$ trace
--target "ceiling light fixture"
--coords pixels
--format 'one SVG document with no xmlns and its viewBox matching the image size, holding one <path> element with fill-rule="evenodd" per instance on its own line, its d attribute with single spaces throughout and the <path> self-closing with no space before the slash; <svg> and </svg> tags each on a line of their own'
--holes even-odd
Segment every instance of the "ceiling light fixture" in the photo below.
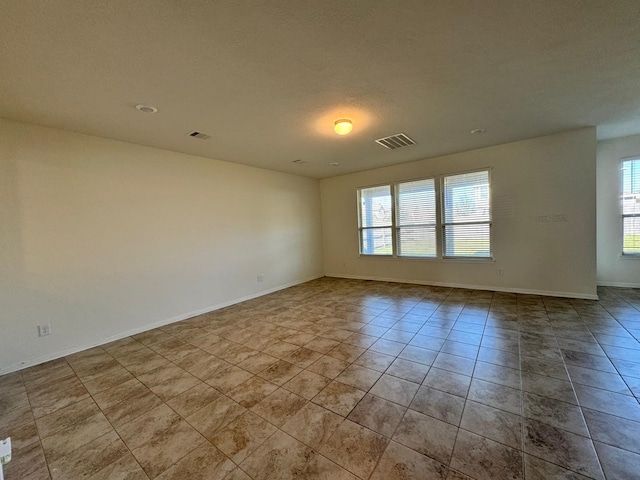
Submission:
<svg viewBox="0 0 640 480">
<path fill-rule="evenodd" d="M 155 113 L 159 110 L 156 107 L 147 105 L 139 104 L 134 107 L 139 111 L 145 113 Z"/>
<path fill-rule="evenodd" d="M 351 120 L 343 118 L 344 119 L 339 119 L 334 122 L 334 131 L 339 135 L 345 135 L 351 132 L 353 127 Z"/>
</svg>

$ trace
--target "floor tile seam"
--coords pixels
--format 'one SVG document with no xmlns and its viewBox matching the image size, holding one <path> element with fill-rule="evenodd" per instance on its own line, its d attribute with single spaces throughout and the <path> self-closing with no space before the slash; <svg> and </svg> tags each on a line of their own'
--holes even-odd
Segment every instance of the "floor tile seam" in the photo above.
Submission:
<svg viewBox="0 0 640 480">
<path fill-rule="evenodd" d="M 69 405 L 67 405 L 49 413 L 45 415 L 41 415 L 40 417 L 35 417 L 32 401 L 28 392 L 27 393 L 27 399 L 29 403 L 30 412 L 31 412 L 33 419 L 34 423 L 35 422 L 40 419 L 56 412 Z M 85 389 L 86 391 L 86 388 L 83 383 L 80 379 L 74 372 L 74 376 L 78 379 Z M 84 400 L 85 399 L 80 399 L 70 405 L 72 405 L 79 402 L 80 401 Z M 87 390 L 87 396 L 88 394 L 90 398 L 91 397 L 91 393 Z M 65 378 L 69 378 L 71 377 L 67 377 Z"/>
<path fill-rule="evenodd" d="M 71 373 L 67 375 L 60 378 L 56 378 L 54 381 L 43 382 L 36 386 L 30 388 L 25 382 L 25 390 L 29 399 L 33 396 L 37 396 L 43 393 L 37 391 L 41 388 L 46 388 L 54 385 L 55 383 L 63 381 L 68 379 L 74 377 L 81 381 L 81 380 L 73 369 L 71 369 Z"/>
<path fill-rule="evenodd" d="M 201 437 L 202 441 L 195 446 L 194 448 L 178 459 L 171 465 L 157 475 L 159 476 L 178 463 L 198 448 L 200 448 L 204 443 L 208 443 L 219 451 L 226 458 L 231 461 L 236 465 L 226 454 L 212 444 L 209 439 L 204 436 L 201 432 L 184 417 L 176 411 L 167 403 L 161 399 L 162 405 L 167 407 L 174 413 L 191 428 Z M 134 459 L 142 471 L 144 471 L 137 458 L 133 453 L 133 450 L 140 448 L 152 441 L 151 440 L 139 446 L 132 450 L 126 442 L 114 424 L 105 416 L 105 417 L 110 424 L 113 430 L 118 436 L 120 440 L 131 455 Z M 129 423 L 139 418 L 149 412 L 142 412 L 141 415 L 129 420 L 126 424 L 120 425 L 120 428 Z M 203 407 L 197 411 L 199 411 L 208 406 L 214 402 L 211 402 Z M 218 431 L 225 429 L 228 424 L 227 424 Z M 168 428 L 171 428 L 171 426 L 161 432 L 165 433 Z"/>
<path fill-rule="evenodd" d="M 51 478 L 55 478 L 52 474 L 53 470 L 52 468 L 54 463 L 59 460 L 69 456 L 82 449 L 86 447 L 88 444 L 93 442 L 113 433 L 115 433 L 123 444 L 129 453 L 131 453 L 131 451 L 121 437 L 112 424 L 110 424 L 111 430 L 104 433 L 95 438 L 92 439 L 72 450 L 66 453 L 58 459 L 49 459 L 46 451 L 43 446 L 41 441 L 43 456 L 45 457 L 45 461 L 50 471 Z"/>
<path fill-rule="evenodd" d="M 52 415 L 61 410 L 70 407 L 90 398 L 93 403 L 98 411 L 89 417 L 84 418 L 89 418 L 101 412 L 107 421 L 108 419 L 91 394 L 89 392 L 89 397 L 78 400 L 55 411 L 50 414 L 44 416 L 37 419 L 36 420 L 34 416 L 34 422 L 38 431 L 38 435 L 41 440 L 45 439 L 69 427 L 78 423 L 84 419 L 78 419 L 76 418 L 73 422 L 68 425 L 59 428 L 54 431 L 48 435 L 43 437 L 40 432 L 40 428 L 37 421 L 47 416 Z"/>
<path fill-rule="evenodd" d="M 597 442 L 609 445 L 614 447 L 640 456 L 640 448 L 636 451 L 630 449 L 620 445 L 613 444 L 606 440 L 600 439 L 592 438 L 593 443 Z M 605 412 L 600 412 L 596 410 L 590 409 L 585 407 L 584 410 L 586 410 L 598 413 L 602 413 L 608 415 L 612 415 Z M 616 417 L 622 420 L 627 420 L 632 421 L 636 423 L 640 423 L 636 421 L 631 420 L 621 417 Z"/>
<path fill-rule="evenodd" d="M 607 353 L 606 357 L 618 375 L 625 384 L 626 385 L 630 395 L 635 398 L 640 402 L 634 394 L 631 388 L 626 380 L 624 375 L 621 372 L 619 367 L 615 363 Z M 590 387 L 593 388 L 597 388 L 600 390 L 609 391 L 598 387 Z M 622 361 L 627 361 L 629 360 L 616 359 Z M 604 372 L 607 373 L 612 373 L 610 372 Z M 639 356 L 640 358 L 640 351 Z M 630 362 L 633 363 L 635 362 Z M 616 393 L 618 392 L 613 392 Z"/>
<path fill-rule="evenodd" d="M 25 392 L 24 393 L 26 397 L 26 405 L 19 406 L 14 406 L 8 409 L 2 411 L 3 414 L 7 414 L 24 407 L 28 406 L 29 410 L 32 411 L 32 409 L 30 401 L 28 395 L 25 390 Z M 21 395 L 22 393 L 23 392 L 19 392 L 19 393 L 8 395 L 8 397 L 13 396 Z"/>
<path fill-rule="evenodd" d="M 572 379 L 571 376 L 569 377 L 571 382 L 582 386 L 596 389 L 608 392 L 631 397 L 635 396 L 624 376 L 620 374 L 615 374 L 610 372 L 606 372 L 598 370 L 595 370 L 596 372 L 617 376 L 619 378 L 624 382 L 628 389 L 630 393 L 622 393 L 615 390 L 609 390 L 611 389 L 596 386 L 585 383 Z M 587 367 L 580 367 L 587 369 Z M 588 369 L 590 370 L 594 370 L 594 369 Z M 573 366 L 578 366 L 574 365 L 570 365 Z"/>
<path fill-rule="evenodd" d="M 556 462 L 552 459 L 548 457 L 544 458 L 528 451 L 523 452 L 524 457 L 529 456 L 533 457 L 547 463 L 549 463 L 568 471 L 582 476 L 588 479 L 598 480 L 603 479 L 601 480 L 609 479 L 605 475 L 601 466 L 600 467 L 600 471 L 603 475 L 597 479 L 596 477 L 593 477 L 583 472 L 579 472 L 565 465 Z M 596 457 L 600 466 L 600 460 L 594 445 L 594 451 L 596 451 Z M 613 478 L 609 480 L 617 480 Z"/>
<path fill-rule="evenodd" d="M 386 401 L 392 403 L 395 405 L 399 406 L 404 409 L 402 417 L 393 430 L 389 436 L 382 434 L 384 433 L 377 432 L 348 418 L 348 417 L 357 407 L 365 398 L 364 396 L 353 409 L 349 413 L 345 419 L 348 419 L 357 424 L 387 438 L 391 441 L 397 430 L 404 420 L 406 414 L 409 410 L 416 411 L 407 406 L 405 406 L 379 396 L 374 394 L 369 394 Z"/>
<path fill-rule="evenodd" d="M 29 423 L 33 422 L 36 427 L 37 437 L 37 440 L 28 445 L 30 446 L 34 443 L 38 442 L 48 471 L 51 479 L 53 478 L 52 473 L 49 466 L 49 462 L 47 460 L 39 428 L 38 427 L 35 416 L 33 413 L 33 408 L 31 402 L 27 392 L 27 401 L 29 405 L 29 411 L 31 414 L 31 419 L 13 427 L 13 429 L 21 428 Z M 24 382 L 22 373 L 20 373 L 21 378 Z"/>
<path fill-rule="evenodd" d="M 591 430 L 584 414 L 583 406 L 582 406 L 573 381 L 568 368 L 567 364 L 565 360 L 564 355 L 562 355 L 562 361 L 573 392 L 578 406 L 580 410 L 580 416 L 585 426 L 586 430 L 588 434 L 588 439 L 592 448 L 600 470 L 603 479 L 606 478 L 604 473 L 604 469 L 598 453 L 596 449 Z"/>
<path fill-rule="evenodd" d="M 199 431 L 198 434 L 202 437 L 202 441 L 195 446 L 195 447 L 185 454 L 179 458 L 177 460 L 155 476 L 154 479 L 158 477 L 166 472 L 196 450 L 202 446 L 206 443 L 208 443 L 219 451 L 226 458 L 231 461 L 224 453 L 211 444 Z M 147 474 L 137 460 L 131 449 L 130 452 L 134 459 L 140 466 L 142 471 L 148 476 Z M 144 445 L 142 445 L 137 448 L 140 448 Z"/>
<path fill-rule="evenodd" d="M 262 445 L 266 444 L 268 440 L 278 433 L 278 431 L 290 435 L 258 414 L 249 409 L 215 432 L 214 437 L 223 432 L 237 419 L 249 412 L 250 412 L 257 416 L 275 428 L 275 430 L 254 448 L 241 460 L 235 461 L 213 443 L 213 441 L 206 438 L 205 439 L 211 446 L 217 450 L 233 463 L 236 467 L 241 469 L 241 464 L 259 450 Z"/>
<path fill-rule="evenodd" d="M 80 378 L 80 373 L 82 373 L 82 371 L 73 367 L 75 366 L 68 361 L 66 356 L 64 357 L 72 371 Z M 99 348 L 106 354 L 114 360 L 119 363 L 115 357 L 109 352 L 100 346 L 92 348 Z M 91 368 L 98 366 L 99 365 L 95 365 Z M 82 362 L 77 362 L 80 363 Z"/>
<path fill-rule="evenodd" d="M 341 468 L 351 473 L 358 478 L 364 478 L 349 469 L 338 464 L 322 453 L 321 450 L 332 438 L 343 423 L 347 420 L 364 429 L 376 435 L 382 436 L 387 442 L 385 448 L 385 452 L 392 440 L 392 436 L 387 436 L 355 421 L 349 419 L 347 414 L 347 417 L 344 417 L 341 423 L 335 428 L 333 432 L 321 446 L 316 449 L 305 443 L 299 440 L 302 443 L 317 453 Z M 381 456 L 379 457 L 369 475 L 365 479 L 370 477 L 378 466 L 380 460 L 384 454 L 384 450 Z M 358 407 L 356 405 L 349 414 Z M 294 437 L 286 432 L 282 431 L 290 436 Z M 362 400 L 362 398 L 358 403 L 358 405 Z"/>
<path fill-rule="evenodd" d="M 522 351 L 522 340 L 521 335 L 518 335 L 518 359 L 520 375 L 520 416 L 521 420 L 520 437 L 520 443 L 522 454 L 522 478 L 526 480 L 526 455 L 525 450 L 527 430 L 526 429 L 524 398 L 524 378 L 522 367 L 523 352 Z"/>
<path fill-rule="evenodd" d="M 468 391 L 467 392 L 467 396 L 465 397 L 462 412 L 460 419 L 460 423 L 457 427 L 455 437 L 451 451 L 449 454 L 449 458 L 446 467 L 450 467 L 453 456 L 460 432 L 461 428 L 460 425 L 462 422 L 462 418 L 466 409 L 469 398 L 469 393 L 474 376 L 475 370 L 478 361 L 474 362 L 473 370 L 471 374 L 471 379 Z"/>
</svg>

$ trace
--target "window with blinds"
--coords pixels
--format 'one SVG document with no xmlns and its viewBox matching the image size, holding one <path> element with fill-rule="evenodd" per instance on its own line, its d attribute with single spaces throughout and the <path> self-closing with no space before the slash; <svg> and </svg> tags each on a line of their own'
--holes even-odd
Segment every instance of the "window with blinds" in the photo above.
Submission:
<svg viewBox="0 0 640 480">
<path fill-rule="evenodd" d="M 640 158 L 622 161 L 622 217 L 623 239 L 623 255 L 640 255 Z"/>
<path fill-rule="evenodd" d="M 359 201 L 359 219 L 360 253 L 366 255 L 393 255 L 393 241 L 392 237 L 393 219 L 391 186 L 389 185 L 360 189 L 358 193 Z"/>
<path fill-rule="evenodd" d="M 464 174 L 444 176 L 442 180 L 442 203 L 443 219 L 442 224 L 443 258 L 478 257 L 491 258 L 491 211 L 489 170 L 484 170 Z"/>
<path fill-rule="evenodd" d="M 413 258 L 491 258 L 491 221 L 490 176 L 489 169 L 468 173 L 436 177 L 358 189 L 359 243 L 360 255 L 368 255 Z"/>
<path fill-rule="evenodd" d="M 397 256 L 422 257 L 437 257 L 436 232 L 436 199 L 434 178 L 396 184 L 396 213 L 397 217 L 396 224 Z"/>
</svg>

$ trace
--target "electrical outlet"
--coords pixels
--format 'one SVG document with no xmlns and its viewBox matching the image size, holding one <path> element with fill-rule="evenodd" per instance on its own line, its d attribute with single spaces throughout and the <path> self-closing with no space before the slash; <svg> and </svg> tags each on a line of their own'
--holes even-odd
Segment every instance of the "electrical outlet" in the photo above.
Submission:
<svg viewBox="0 0 640 480">
<path fill-rule="evenodd" d="M 499 276 L 503 276 L 504 274 L 504 273 L 503 269 L 498 269 L 497 271 L 497 275 Z"/>
<path fill-rule="evenodd" d="M 47 324 L 38 325 L 38 336 L 43 337 L 41 336 L 46 336 L 51 335 L 52 331 L 51 330 L 51 326 L 48 322 Z"/>
<path fill-rule="evenodd" d="M 264 274 L 258 274 L 257 277 L 257 282 L 263 282 L 264 278 Z"/>
</svg>

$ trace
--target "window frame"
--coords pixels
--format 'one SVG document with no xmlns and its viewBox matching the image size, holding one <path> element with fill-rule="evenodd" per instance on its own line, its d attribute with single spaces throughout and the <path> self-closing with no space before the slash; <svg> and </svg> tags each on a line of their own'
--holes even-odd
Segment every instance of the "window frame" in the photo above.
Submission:
<svg viewBox="0 0 640 480">
<path fill-rule="evenodd" d="M 624 188 L 624 172 L 625 164 L 633 162 L 638 164 L 638 168 L 640 169 L 640 156 L 634 156 L 621 159 L 620 170 L 620 205 L 621 223 L 620 227 L 621 237 L 621 257 L 626 258 L 640 258 L 640 251 L 636 253 L 629 253 L 625 252 L 625 218 L 638 218 L 640 221 L 640 213 L 631 213 L 629 214 L 624 212 L 624 199 L 625 195 Z M 636 194 L 631 193 L 634 197 L 640 195 L 640 193 Z"/>
<path fill-rule="evenodd" d="M 378 258 L 390 258 L 395 257 L 396 245 L 394 238 L 395 205 L 394 198 L 394 191 L 393 184 L 384 183 L 382 184 L 372 185 L 364 187 L 359 187 L 357 190 L 358 223 L 359 255 L 362 256 Z M 363 190 L 365 190 L 389 186 L 391 210 L 391 225 L 382 227 L 378 226 L 364 227 L 362 224 L 362 198 L 361 194 Z M 382 228 L 389 228 L 391 232 L 392 252 L 387 254 L 363 253 L 363 236 L 365 231 L 370 230 L 379 229 Z"/>
<path fill-rule="evenodd" d="M 364 186 L 357 188 L 358 242 L 359 256 L 369 258 L 391 258 L 404 260 L 439 261 L 454 262 L 458 261 L 473 262 L 493 262 L 493 220 L 492 167 L 485 167 L 472 170 L 430 176 Z M 447 177 L 487 171 L 489 187 L 488 191 L 489 221 L 476 222 L 474 223 L 489 224 L 489 256 L 445 256 L 444 188 L 444 179 Z M 399 224 L 398 199 L 398 188 L 400 184 L 416 182 L 426 180 L 432 180 L 434 189 L 435 211 L 435 238 L 436 252 L 435 256 L 409 255 L 399 255 L 400 229 L 404 227 Z M 377 187 L 389 187 L 391 199 L 391 227 L 362 227 L 362 206 L 361 191 Z M 391 228 L 391 240 L 392 244 L 391 253 L 385 254 L 366 253 L 362 251 L 363 243 L 363 235 L 365 231 L 373 228 Z M 412 225 L 413 226 L 432 226 L 430 224 Z"/>
<path fill-rule="evenodd" d="M 440 219 L 441 223 L 441 243 L 441 258 L 448 260 L 454 259 L 493 260 L 493 255 L 492 228 L 493 220 L 492 196 L 491 189 L 492 182 L 491 173 L 492 168 L 482 168 L 468 171 L 440 175 L 440 197 L 441 215 Z M 487 172 L 488 190 L 489 220 L 485 221 L 457 222 L 446 222 L 445 185 L 445 180 L 450 177 L 460 176 L 479 172 Z M 487 256 L 459 255 L 446 255 L 446 227 L 466 225 L 486 225 L 489 227 L 489 251 Z"/>
<path fill-rule="evenodd" d="M 392 197 L 395 207 L 394 213 L 398 216 L 393 216 L 394 240 L 395 238 L 394 249 L 395 257 L 407 259 L 436 259 L 440 258 L 440 252 L 439 243 L 437 239 L 439 228 L 439 208 L 438 210 L 439 183 L 436 176 L 422 178 L 395 182 L 392 185 Z M 435 222 L 432 224 L 427 223 L 410 225 L 402 225 L 399 218 L 400 214 L 398 204 L 400 203 L 399 190 L 399 185 L 412 183 L 430 180 L 433 182 L 435 213 L 434 211 Z M 401 229 L 409 227 L 431 227 L 432 225 L 434 229 L 434 240 L 436 247 L 435 255 L 405 255 L 401 254 L 400 241 Z"/>
</svg>

